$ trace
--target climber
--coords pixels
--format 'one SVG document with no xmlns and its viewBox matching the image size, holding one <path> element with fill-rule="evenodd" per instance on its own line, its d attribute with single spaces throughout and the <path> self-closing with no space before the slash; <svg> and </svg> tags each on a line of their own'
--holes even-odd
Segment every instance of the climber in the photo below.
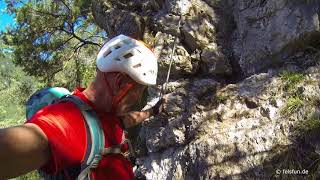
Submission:
<svg viewBox="0 0 320 180">
<path fill-rule="evenodd" d="M 103 129 L 105 145 L 106 148 L 110 146 L 117 145 L 121 143 L 124 130 L 140 123 L 144 120 L 163 111 L 164 101 L 159 101 L 154 107 L 144 111 L 132 111 L 136 104 L 140 100 L 144 90 L 149 86 L 156 84 L 157 72 L 157 60 L 152 51 L 141 42 L 123 35 L 119 35 L 108 42 L 102 47 L 97 56 L 97 73 L 95 79 L 86 89 L 82 88 L 76 88 L 72 95 L 79 98 L 90 106 L 95 111 Z M 39 169 L 46 174 L 53 175 L 62 174 L 61 179 L 74 179 L 78 178 L 81 163 L 86 155 L 86 148 L 90 141 L 87 136 L 86 129 L 83 116 L 77 106 L 71 102 L 61 102 L 49 105 L 40 110 L 35 114 L 23 125 L 2 129 L 0 129 L 0 179 L 12 178 L 34 170 Z M 112 153 L 102 157 L 97 166 L 93 168 L 89 177 L 95 179 L 134 179 L 133 169 L 130 162 L 124 154 L 128 151 L 128 145 L 121 147 L 121 152 Z"/>
</svg>

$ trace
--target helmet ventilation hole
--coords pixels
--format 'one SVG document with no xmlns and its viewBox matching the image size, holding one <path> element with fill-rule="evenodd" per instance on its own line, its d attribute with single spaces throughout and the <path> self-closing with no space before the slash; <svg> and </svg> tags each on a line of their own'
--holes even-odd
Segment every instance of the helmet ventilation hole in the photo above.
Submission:
<svg viewBox="0 0 320 180">
<path fill-rule="evenodd" d="M 116 46 L 115 49 L 117 49 L 121 48 L 121 46 Z"/>
<path fill-rule="evenodd" d="M 124 55 L 124 59 L 125 57 L 126 59 L 132 57 L 134 55 L 131 53 L 126 53 L 128 54 Z"/>
<path fill-rule="evenodd" d="M 146 73 L 143 73 L 144 76 L 146 76 Z"/>
<path fill-rule="evenodd" d="M 131 67 L 136 68 L 137 68 L 142 66 L 140 62 L 139 64 L 137 64 Z"/>
<path fill-rule="evenodd" d="M 122 61 L 120 60 L 122 59 L 116 58 L 113 60 L 120 61 Z"/>
<path fill-rule="evenodd" d="M 112 51 L 107 51 L 103 54 L 103 58 L 104 57 L 108 56 L 111 52 Z"/>
</svg>

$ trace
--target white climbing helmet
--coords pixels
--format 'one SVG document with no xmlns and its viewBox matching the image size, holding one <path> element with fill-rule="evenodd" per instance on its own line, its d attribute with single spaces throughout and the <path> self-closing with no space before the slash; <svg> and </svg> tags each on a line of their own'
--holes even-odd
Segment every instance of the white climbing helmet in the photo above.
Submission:
<svg viewBox="0 0 320 180">
<path fill-rule="evenodd" d="M 139 83 L 145 85 L 156 85 L 157 71 L 158 73 L 157 59 L 152 51 L 148 48 L 141 42 L 131 38 L 124 35 L 120 35 L 113 38 L 104 45 L 98 53 L 96 61 L 98 69 L 103 72 L 122 72 L 130 76 L 134 80 Z"/>
</svg>

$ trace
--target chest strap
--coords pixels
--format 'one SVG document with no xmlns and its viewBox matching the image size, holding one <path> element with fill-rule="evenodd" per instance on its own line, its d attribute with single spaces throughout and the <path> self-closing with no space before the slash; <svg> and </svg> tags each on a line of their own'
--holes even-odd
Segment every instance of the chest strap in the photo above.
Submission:
<svg viewBox="0 0 320 180">
<path fill-rule="evenodd" d="M 102 156 L 105 156 L 111 154 L 122 154 L 126 159 L 127 157 L 128 161 L 131 154 L 133 157 L 132 145 L 130 141 L 127 137 L 127 132 L 125 131 L 123 131 L 122 136 L 122 140 L 120 144 L 114 145 L 107 148 L 104 148 L 102 152 Z M 126 144 L 128 144 L 128 148 L 129 148 L 127 151 L 123 152 L 123 148 L 122 147 Z"/>
<path fill-rule="evenodd" d="M 101 124 L 97 115 L 95 111 L 86 103 L 82 101 L 79 97 L 70 95 L 62 100 L 71 101 L 78 106 L 85 120 L 85 124 L 87 135 L 87 148 L 84 160 L 81 166 L 81 171 L 77 179 L 80 180 L 88 180 L 92 179 L 91 170 L 97 168 L 103 156 L 110 154 L 120 154 L 129 160 L 130 152 L 132 150 L 132 146 L 130 142 L 127 138 L 127 132 L 123 130 L 121 143 L 116 145 L 111 146 L 107 148 L 104 147 L 105 145 L 104 133 Z M 129 151 L 122 152 L 122 147 L 127 143 L 129 147 Z"/>
<path fill-rule="evenodd" d="M 92 107 L 79 98 L 79 97 L 71 95 L 69 95 L 59 100 L 62 101 L 70 101 L 74 103 L 78 108 L 80 110 L 83 117 L 85 121 L 86 134 L 87 144 L 85 155 L 83 162 L 81 164 L 81 169 L 80 174 L 79 174 L 77 179 L 81 180 L 90 179 L 91 179 L 91 169 L 97 167 L 99 163 L 102 158 L 101 153 L 105 145 L 104 133 L 98 117 L 96 113 L 92 108 Z"/>
<path fill-rule="evenodd" d="M 82 170 L 78 177 L 78 180 L 81 180 L 90 179 L 91 169 L 97 168 L 102 157 L 105 156 L 112 154 L 119 154 L 123 155 L 126 159 L 131 160 L 129 159 L 130 155 L 130 152 L 132 147 L 130 141 L 126 137 L 127 132 L 125 131 L 123 131 L 122 140 L 123 141 L 119 144 L 111 146 L 107 148 L 104 148 L 102 149 L 100 154 L 95 155 L 95 156 L 92 162 L 87 167 Z M 122 147 L 126 144 L 128 144 L 129 148 L 129 150 L 125 152 L 122 152 Z"/>
</svg>

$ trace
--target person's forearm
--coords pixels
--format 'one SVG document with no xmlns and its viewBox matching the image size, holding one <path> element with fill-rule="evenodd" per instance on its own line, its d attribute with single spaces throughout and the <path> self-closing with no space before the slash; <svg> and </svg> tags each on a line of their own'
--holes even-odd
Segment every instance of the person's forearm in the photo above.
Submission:
<svg viewBox="0 0 320 180">
<path fill-rule="evenodd" d="M 152 109 L 148 109 L 150 110 L 142 111 L 133 111 L 124 116 L 121 117 L 122 120 L 125 127 L 125 128 L 129 128 L 137 125 L 144 121 L 146 119 L 152 116 Z"/>
<path fill-rule="evenodd" d="M 47 161 L 49 157 L 48 144 L 47 142 L 34 126 L 35 125 L 21 125 L 23 126 L 11 127 L 13 128 L 0 129 L 0 179 L 6 179 L 18 176 L 24 174 L 40 167 Z"/>
</svg>

